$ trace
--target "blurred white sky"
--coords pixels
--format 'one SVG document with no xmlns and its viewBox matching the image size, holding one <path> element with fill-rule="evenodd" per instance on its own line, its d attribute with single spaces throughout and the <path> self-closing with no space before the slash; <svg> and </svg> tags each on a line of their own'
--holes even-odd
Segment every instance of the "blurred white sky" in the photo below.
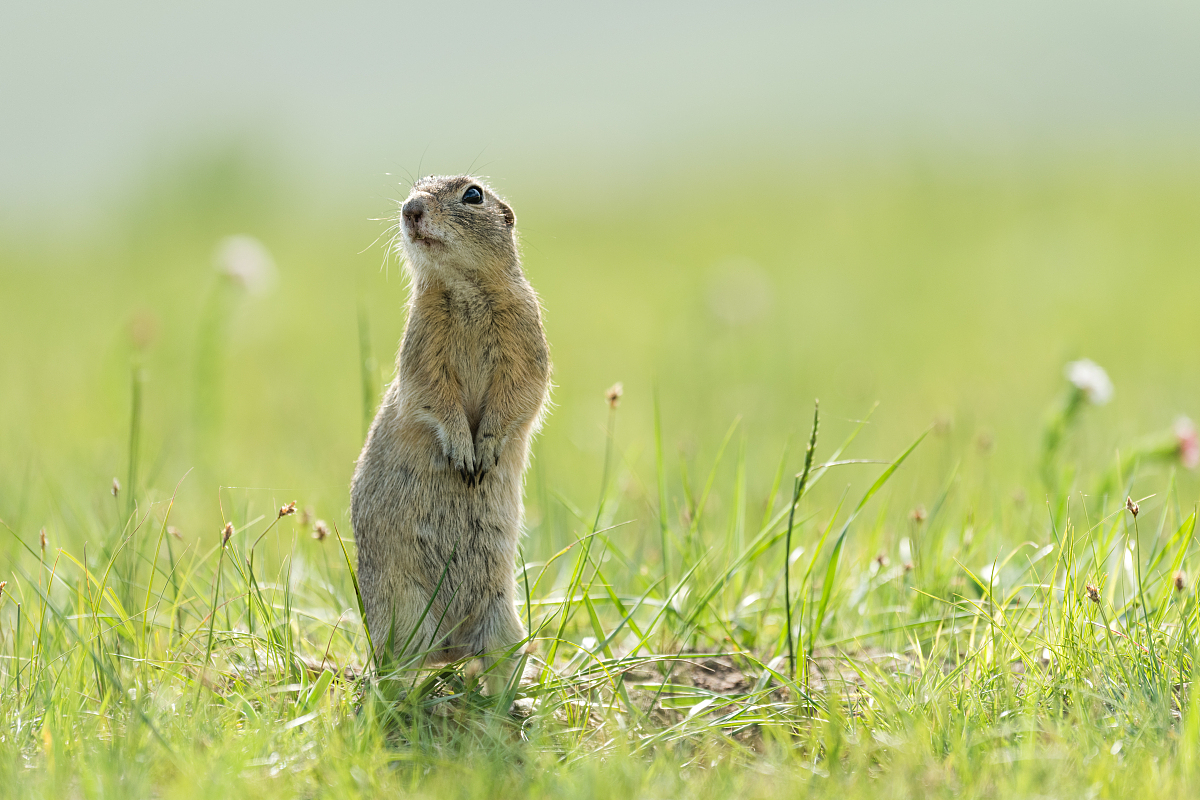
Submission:
<svg viewBox="0 0 1200 800">
<path fill-rule="evenodd" d="M 80 208 L 124 184 L 155 158 L 212 141 L 247 139 L 283 149 L 286 164 L 302 167 L 315 188 L 378 187 L 387 172 L 465 170 L 474 160 L 495 176 L 598 176 L 671 161 L 726 175 L 744 159 L 854 144 L 1010 147 L 1040 142 L 1186 141 L 1200 131 L 1200 2 L 1048 2 L 886 2 L 516 4 L 460 0 L 450 3 L 61 2 L 4 0 L 0 14 L 0 214 Z"/>
</svg>

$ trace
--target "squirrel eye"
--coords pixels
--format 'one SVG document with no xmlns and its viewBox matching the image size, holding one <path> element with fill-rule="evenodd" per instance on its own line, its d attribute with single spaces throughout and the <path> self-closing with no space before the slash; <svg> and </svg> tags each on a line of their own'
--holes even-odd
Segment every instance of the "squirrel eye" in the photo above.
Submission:
<svg viewBox="0 0 1200 800">
<path fill-rule="evenodd" d="M 482 204 L 484 198 L 481 190 L 475 186 L 470 186 L 465 192 L 462 198 L 462 202 L 468 204 Z"/>
</svg>

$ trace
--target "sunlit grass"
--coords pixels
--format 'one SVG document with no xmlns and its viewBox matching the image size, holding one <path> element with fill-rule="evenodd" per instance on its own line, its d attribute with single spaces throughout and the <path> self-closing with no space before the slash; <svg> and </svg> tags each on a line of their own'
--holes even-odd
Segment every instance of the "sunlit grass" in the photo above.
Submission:
<svg viewBox="0 0 1200 800">
<path fill-rule="evenodd" d="M 934 791 L 1000 793 L 1038 784 L 1085 789 L 1134 764 L 1181 782 L 1193 778 L 1189 749 L 1200 743 L 1200 716 L 1187 701 L 1199 618 L 1185 567 L 1194 548 L 1195 509 L 1182 506 L 1171 472 L 1160 494 L 1134 501 L 1065 495 L 1062 514 L 1046 509 L 1050 541 L 1020 543 L 989 553 L 971 542 L 996 524 L 947 490 L 928 511 L 913 512 L 909 534 L 890 555 L 846 543 L 878 538 L 880 522 L 855 524 L 927 434 L 881 469 L 853 506 L 810 504 L 808 490 L 845 463 L 854 435 L 823 461 L 807 458 L 789 499 L 775 498 L 758 529 L 712 528 L 702 513 L 714 470 L 701 493 L 684 496 L 685 518 L 636 530 L 612 517 L 621 504 L 606 491 L 592 513 L 578 510 L 577 541 L 542 563 L 525 563 L 520 574 L 534 649 L 523 681 L 498 698 L 481 695 L 461 664 L 434 674 L 384 670 L 374 680 L 345 540 L 332 533 L 313 551 L 299 546 L 316 524 L 288 505 L 260 508 L 250 499 L 209 537 L 183 547 L 174 542 L 170 502 L 135 504 L 135 514 L 90 538 L 101 545 L 88 556 L 7 531 L 22 549 L 5 592 L 5 782 L 50 796 L 97 794 L 132 787 L 204 796 L 219 792 L 365 794 L 384 789 L 487 797 L 507 785 L 540 794 L 569 790 L 608 797 L 636 792 L 719 790 L 771 794 L 781 781 L 806 785 L 815 793 L 909 776 Z M 257 546 L 282 529 L 274 559 L 255 559 Z M 594 777 L 595 765 L 615 762 L 620 777 Z M 463 763 L 478 764 L 464 784 Z"/>
</svg>

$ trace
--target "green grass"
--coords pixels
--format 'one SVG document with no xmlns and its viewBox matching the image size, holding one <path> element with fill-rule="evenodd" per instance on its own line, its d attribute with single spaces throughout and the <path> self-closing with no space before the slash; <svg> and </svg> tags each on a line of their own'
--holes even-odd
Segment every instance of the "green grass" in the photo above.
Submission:
<svg viewBox="0 0 1200 800">
<path fill-rule="evenodd" d="M 0 783 L 7 796 L 351 797 L 401 794 L 434 797 L 1115 796 L 1184 793 L 1200 779 L 1200 705 L 1189 701 L 1200 615 L 1193 586 L 1198 480 L 1180 465 L 1169 427 L 1179 413 L 1200 417 L 1195 399 L 1200 193 L 1191 166 L 1161 170 L 1106 161 L 964 165 L 943 159 L 738 176 L 720 210 L 703 200 L 714 184 L 685 177 L 648 179 L 633 192 L 582 186 L 568 197 L 536 186 L 514 190 L 530 278 L 543 296 L 555 367 L 555 402 L 527 480 L 528 531 L 517 576 L 534 643 L 514 714 L 478 690 L 461 669 L 370 678 L 371 649 L 359 617 L 347 507 L 350 469 L 403 325 L 404 280 L 369 244 L 382 228 L 355 209 L 307 211 L 235 165 L 195 165 L 112 212 L 106 232 L 8 231 L 0 240 L 3 315 L 0 386 Z M 275 291 L 251 297 L 216 276 L 208 262 L 219 238 L 246 231 L 263 239 L 281 273 Z M 1064 362 L 1082 355 L 1104 364 L 1116 383 L 1115 400 L 1101 408 L 1079 400 L 1061 375 Z M 619 379 L 625 394 L 611 407 L 604 390 Z"/>
</svg>

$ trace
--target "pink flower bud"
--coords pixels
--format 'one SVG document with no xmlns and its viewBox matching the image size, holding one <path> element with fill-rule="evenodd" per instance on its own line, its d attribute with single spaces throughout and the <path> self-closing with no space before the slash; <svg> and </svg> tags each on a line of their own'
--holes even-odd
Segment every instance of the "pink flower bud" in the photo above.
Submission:
<svg viewBox="0 0 1200 800">
<path fill-rule="evenodd" d="M 1176 420 L 1174 431 L 1178 446 L 1178 451 L 1181 462 L 1187 469 L 1194 469 L 1200 465 L 1200 441 L 1195 424 L 1187 416 L 1181 416 Z"/>
</svg>

